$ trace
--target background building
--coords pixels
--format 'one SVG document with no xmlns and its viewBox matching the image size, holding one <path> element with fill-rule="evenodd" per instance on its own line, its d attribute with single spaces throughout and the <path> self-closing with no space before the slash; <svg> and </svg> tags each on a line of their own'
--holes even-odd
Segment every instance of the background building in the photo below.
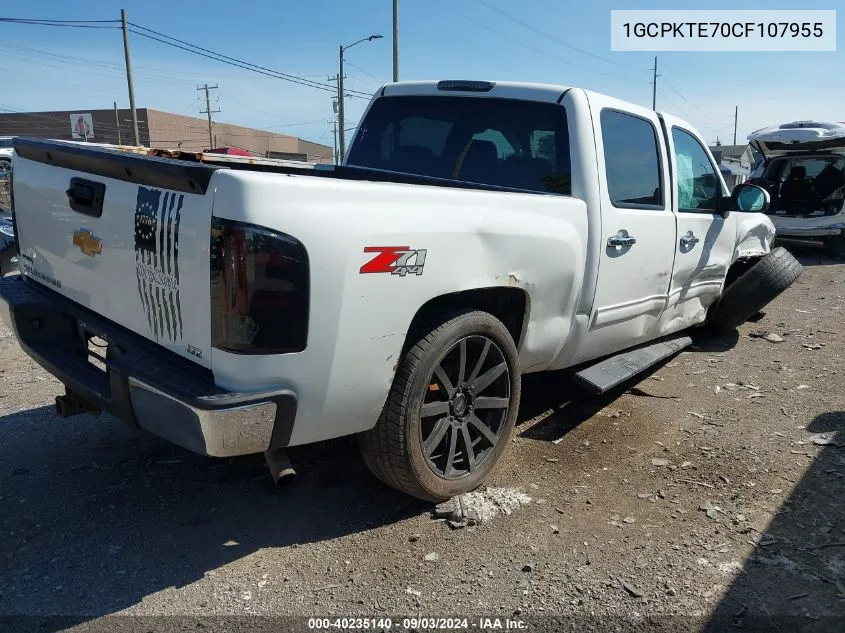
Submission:
<svg viewBox="0 0 845 633">
<path fill-rule="evenodd" d="M 730 191 L 737 185 L 745 181 L 749 176 L 752 168 L 760 156 L 749 144 L 741 145 L 724 145 L 718 143 L 710 147 L 711 153 L 718 164 Z"/>
<path fill-rule="evenodd" d="M 55 111 L 0 114 L 0 136 L 30 136 L 62 140 L 86 140 L 97 143 L 134 144 L 134 135 L 130 109 Z M 262 130 L 214 121 L 212 135 L 214 148 L 236 148 L 260 156 L 325 163 L 332 163 L 332 148 L 295 137 Z M 143 146 L 197 151 L 209 150 L 208 119 L 197 118 L 140 107 L 137 111 L 140 141 Z"/>
</svg>

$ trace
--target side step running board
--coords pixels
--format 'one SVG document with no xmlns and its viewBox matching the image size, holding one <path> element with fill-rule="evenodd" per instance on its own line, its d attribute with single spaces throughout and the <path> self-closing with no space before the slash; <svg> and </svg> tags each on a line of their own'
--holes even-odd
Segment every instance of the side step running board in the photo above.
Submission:
<svg viewBox="0 0 845 633">
<path fill-rule="evenodd" d="M 692 343 L 691 336 L 683 335 L 675 338 L 661 340 L 646 346 L 625 351 L 605 359 L 574 374 L 574 382 L 595 394 L 603 394 L 666 358 L 682 350 Z"/>
</svg>

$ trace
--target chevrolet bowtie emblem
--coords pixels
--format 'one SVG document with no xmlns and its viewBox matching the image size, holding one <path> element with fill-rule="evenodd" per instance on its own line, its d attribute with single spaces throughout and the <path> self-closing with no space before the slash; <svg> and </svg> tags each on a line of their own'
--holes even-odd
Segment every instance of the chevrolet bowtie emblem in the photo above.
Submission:
<svg viewBox="0 0 845 633">
<path fill-rule="evenodd" d="M 73 245 L 79 247 L 82 252 L 91 257 L 101 254 L 102 250 L 102 239 L 95 237 L 89 229 L 83 227 L 73 233 Z"/>
</svg>

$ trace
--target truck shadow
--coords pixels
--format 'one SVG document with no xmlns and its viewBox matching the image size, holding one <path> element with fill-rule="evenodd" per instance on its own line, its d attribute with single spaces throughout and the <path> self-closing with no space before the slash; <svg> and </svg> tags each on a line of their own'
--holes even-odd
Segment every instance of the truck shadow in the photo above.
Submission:
<svg viewBox="0 0 845 633">
<path fill-rule="evenodd" d="M 757 549 L 745 562 L 743 570 L 727 591 L 704 629 L 705 633 L 720 633 L 731 630 L 817 633 L 845 631 L 845 513 L 845 424 L 845 410 L 818 415 L 807 428 L 809 433 L 826 435 L 816 437 L 825 444 L 787 500 L 777 509 L 764 533 L 760 534 Z"/>
<path fill-rule="evenodd" d="M 200 580 L 207 574 L 266 548 L 278 548 L 276 555 L 285 558 L 285 547 L 326 541 L 395 523 L 426 513 L 432 507 L 383 486 L 371 476 L 360 459 L 354 437 L 289 449 L 291 460 L 300 467 L 298 479 L 289 489 L 274 489 L 261 456 L 217 460 L 195 455 L 153 437 L 136 435 L 111 416 L 57 419 L 50 405 L 0 416 L 0 531 L 0 629 L 57 631 L 132 607 L 148 596 L 172 587 L 180 588 Z M 565 415 L 552 415 L 518 434 L 545 442 L 558 438 L 612 402 L 649 372 L 601 397 L 587 397 L 561 372 L 525 376 L 519 425 L 567 402 Z"/>
<path fill-rule="evenodd" d="M 525 438 L 543 441 L 552 441 L 560 438 L 613 403 L 623 394 L 642 383 L 678 356 L 673 355 L 602 395 L 592 395 L 575 385 L 571 379 L 571 370 L 523 375 L 522 393 L 516 433 Z M 736 330 L 716 336 L 703 330 L 693 335 L 693 344 L 684 351 L 710 354 L 728 351 L 738 345 L 739 335 Z M 541 420 L 522 429 L 519 428 L 541 416 Z"/>
<path fill-rule="evenodd" d="M 57 421 L 50 406 L 5 415 L 0 420 L 0 530 L 0 616 L 69 614 L 71 622 L 40 622 L 25 618 L 17 621 L 22 630 L 58 630 L 136 605 L 145 597 L 169 587 L 181 587 L 199 580 L 208 572 L 266 548 L 280 548 L 334 539 L 396 522 L 425 512 L 429 506 L 383 486 L 367 473 L 352 438 L 290 450 L 293 461 L 305 467 L 294 486 L 278 492 L 272 485 L 261 455 L 220 461 L 198 456 L 151 437 L 137 436 L 113 418 L 95 420 L 85 416 Z"/>
</svg>

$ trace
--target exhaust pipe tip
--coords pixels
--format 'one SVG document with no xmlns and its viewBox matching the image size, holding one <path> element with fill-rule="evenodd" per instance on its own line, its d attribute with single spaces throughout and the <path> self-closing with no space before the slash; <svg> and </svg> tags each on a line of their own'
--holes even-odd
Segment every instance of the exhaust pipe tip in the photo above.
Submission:
<svg viewBox="0 0 845 633">
<path fill-rule="evenodd" d="M 281 449 L 277 450 L 269 450 L 264 453 L 265 459 L 276 487 L 285 487 L 290 485 L 296 478 L 296 472 L 284 450 Z"/>
</svg>

